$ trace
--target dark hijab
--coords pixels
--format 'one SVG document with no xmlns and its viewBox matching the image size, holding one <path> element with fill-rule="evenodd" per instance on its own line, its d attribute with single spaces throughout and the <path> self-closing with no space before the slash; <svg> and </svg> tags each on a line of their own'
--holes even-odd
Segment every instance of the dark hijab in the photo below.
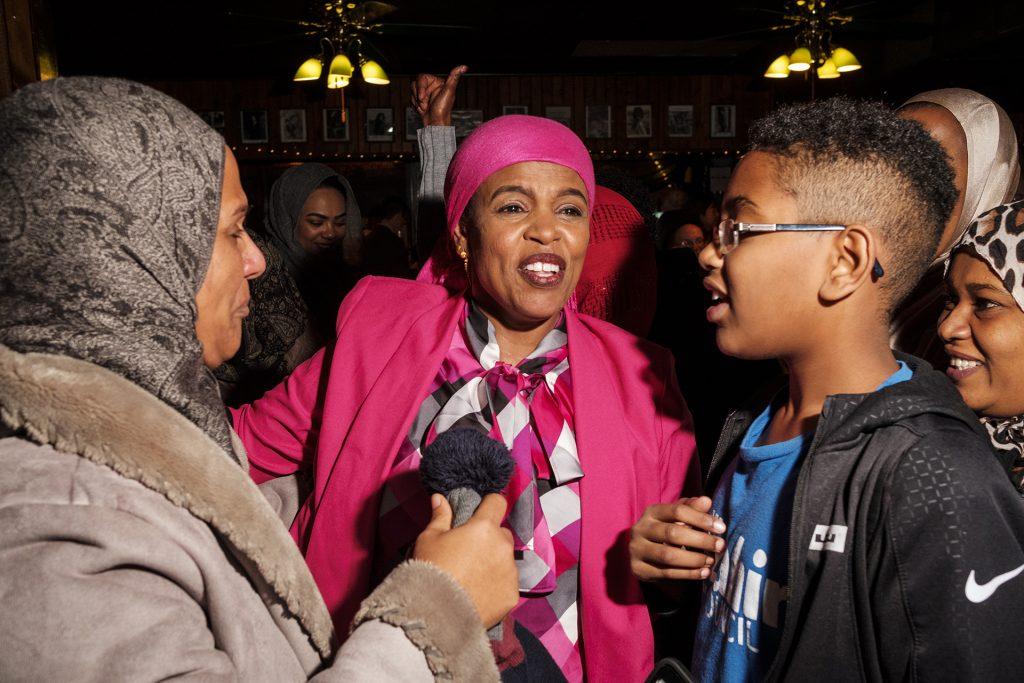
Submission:
<svg viewBox="0 0 1024 683">
<path fill-rule="evenodd" d="M 263 276 L 251 283 L 251 313 L 244 321 L 242 347 L 236 356 L 215 372 L 221 381 L 228 404 L 237 405 L 254 400 L 278 383 L 332 337 L 338 308 L 343 297 L 354 283 L 351 270 L 345 262 L 351 249 L 358 251 L 361 234 L 361 216 L 355 196 L 347 180 L 327 166 L 317 163 L 306 163 L 289 168 L 272 186 L 264 206 L 263 235 L 253 237 L 267 259 Z M 346 234 L 340 249 L 330 249 L 315 255 L 307 254 L 297 239 L 297 227 L 303 207 L 310 194 L 322 186 L 334 187 L 344 194 L 346 202 Z"/>
<path fill-rule="evenodd" d="M 0 309 L 0 342 L 16 351 L 67 356 L 97 364 L 134 382 L 186 416 L 232 455 L 230 430 L 215 379 L 204 365 L 194 326 L 197 315 L 195 299 L 210 264 L 218 220 L 225 153 L 223 139 L 184 105 L 142 84 L 107 78 L 62 78 L 24 87 L 0 103 Z"/>
<path fill-rule="evenodd" d="M 346 233 L 343 244 L 346 260 L 351 262 L 351 254 L 358 254 L 361 237 L 361 213 L 356 199 L 348 180 L 324 164 L 306 163 L 288 169 L 272 186 L 266 202 L 264 225 L 265 232 L 281 253 L 284 261 L 293 273 L 300 271 L 309 259 L 298 241 L 296 231 L 302 208 L 309 196 L 322 185 L 335 185 L 343 192 L 346 202 Z"/>
</svg>

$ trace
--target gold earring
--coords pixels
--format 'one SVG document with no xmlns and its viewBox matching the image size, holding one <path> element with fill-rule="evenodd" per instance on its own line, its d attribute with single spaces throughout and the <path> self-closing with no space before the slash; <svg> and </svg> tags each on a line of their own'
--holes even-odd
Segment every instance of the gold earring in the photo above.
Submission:
<svg viewBox="0 0 1024 683">
<path fill-rule="evenodd" d="M 465 251 L 459 251 L 458 254 L 459 258 L 461 258 L 463 262 L 465 271 L 468 273 L 468 253 Z"/>
</svg>

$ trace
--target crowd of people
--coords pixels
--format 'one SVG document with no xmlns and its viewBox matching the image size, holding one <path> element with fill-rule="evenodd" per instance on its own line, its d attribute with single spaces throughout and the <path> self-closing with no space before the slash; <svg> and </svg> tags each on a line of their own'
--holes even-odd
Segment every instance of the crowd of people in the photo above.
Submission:
<svg viewBox="0 0 1024 683">
<path fill-rule="evenodd" d="M 234 156 L 220 135 L 178 101 L 139 83 L 107 78 L 61 78 L 24 87 L 0 103 L 0 601 L 0 677 L 13 680 L 218 678 L 247 680 L 453 681 L 836 680 L 1018 680 L 1024 667 L 1024 576 L 1024 219 L 1016 136 L 1002 108 L 976 92 L 954 89 L 922 93 L 899 108 L 842 97 L 779 107 L 751 125 L 748 146 L 720 199 L 693 188 L 664 197 L 659 215 L 614 176 L 597 176 L 586 145 L 568 127 L 544 118 L 512 114 L 487 121 L 457 145 L 450 114 L 463 66 L 442 77 L 423 74 L 412 83 L 422 179 L 414 206 L 390 198 L 362 217 L 355 187 L 328 165 L 293 165 L 273 185 L 254 227 Z M 448 489 L 423 476 L 449 435 L 475 433 L 499 453 L 500 484 L 478 452 L 453 452 Z"/>
</svg>

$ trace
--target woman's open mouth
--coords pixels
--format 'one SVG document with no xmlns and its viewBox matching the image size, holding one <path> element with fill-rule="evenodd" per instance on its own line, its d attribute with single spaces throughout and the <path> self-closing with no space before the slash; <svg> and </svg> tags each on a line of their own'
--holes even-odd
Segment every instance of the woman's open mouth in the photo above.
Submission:
<svg viewBox="0 0 1024 683">
<path fill-rule="evenodd" d="M 951 355 L 950 359 L 950 363 L 946 370 L 946 375 L 955 381 L 962 380 L 978 371 L 984 364 L 982 361 Z"/>
<path fill-rule="evenodd" d="M 558 286 L 565 277 L 566 263 L 562 257 L 551 253 L 537 253 L 523 260 L 518 267 L 519 274 L 529 283 L 533 286 L 541 288 L 548 288 Z"/>
</svg>

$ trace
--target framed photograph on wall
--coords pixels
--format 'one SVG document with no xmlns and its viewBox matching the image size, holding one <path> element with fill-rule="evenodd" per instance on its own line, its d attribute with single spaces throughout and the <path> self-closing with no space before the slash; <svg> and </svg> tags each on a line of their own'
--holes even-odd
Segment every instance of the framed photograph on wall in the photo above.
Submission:
<svg viewBox="0 0 1024 683">
<path fill-rule="evenodd" d="M 348 119 L 346 116 L 343 122 L 342 109 L 338 108 L 325 108 L 323 111 L 323 137 L 324 141 L 333 142 L 344 142 L 350 139 Z"/>
<path fill-rule="evenodd" d="M 731 138 L 736 136 L 736 105 L 711 105 L 710 112 L 710 137 L 715 138 Z"/>
<path fill-rule="evenodd" d="M 411 141 L 417 141 L 417 131 L 423 127 L 422 118 L 413 107 L 406 107 L 405 112 L 405 139 Z"/>
<path fill-rule="evenodd" d="M 482 110 L 452 110 L 452 123 L 455 128 L 456 138 L 465 137 L 483 122 L 483 114 Z"/>
<path fill-rule="evenodd" d="M 651 138 L 653 126 L 652 123 L 652 109 L 651 105 L 628 105 L 626 108 L 626 134 L 627 138 Z"/>
<path fill-rule="evenodd" d="M 585 111 L 586 133 L 586 137 L 590 138 L 607 139 L 612 137 L 611 130 L 611 105 L 587 105 Z"/>
<path fill-rule="evenodd" d="M 240 114 L 241 120 L 241 139 L 243 143 L 255 143 L 268 142 L 269 138 L 268 129 L 268 115 L 267 110 L 263 109 L 255 110 L 245 110 L 243 109 Z"/>
<path fill-rule="evenodd" d="M 522 105 L 506 105 L 502 107 L 502 115 L 529 115 L 529 110 L 528 106 Z"/>
<path fill-rule="evenodd" d="M 306 111 L 303 109 L 283 109 L 279 111 L 280 125 L 280 136 L 282 142 L 286 143 L 307 142 L 306 121 Z"/>
<path fill-rule="evenodd" d="M 572 127 L 572 110 L 570 106 L 547 106 L 545 109 L 544 117 L 558 122 L 570 128 Z"/>
<path fill-rule="evenodd" d="M 678 138 L 693 137 L 694 131 L 694 109 L 693 105 L 668 105 L 667 128 L 667 133 L 669 138 Z"/>
<path fill-rule="evenodd" d="M 200 113 L 200 116 L 206 123 L 219 132 L 223 133 L 225 126 L 225 111 L 215 110 L 213 111 L 205 111 Z"/>
<path fill-rule="evenodd" d="M 393 110 L 390 108 L 367 108 L 366 113 L 366 138 L 368 142 L 389 142 L 393 141 L 394 133 L 394 127 Z"/>
</svg>

